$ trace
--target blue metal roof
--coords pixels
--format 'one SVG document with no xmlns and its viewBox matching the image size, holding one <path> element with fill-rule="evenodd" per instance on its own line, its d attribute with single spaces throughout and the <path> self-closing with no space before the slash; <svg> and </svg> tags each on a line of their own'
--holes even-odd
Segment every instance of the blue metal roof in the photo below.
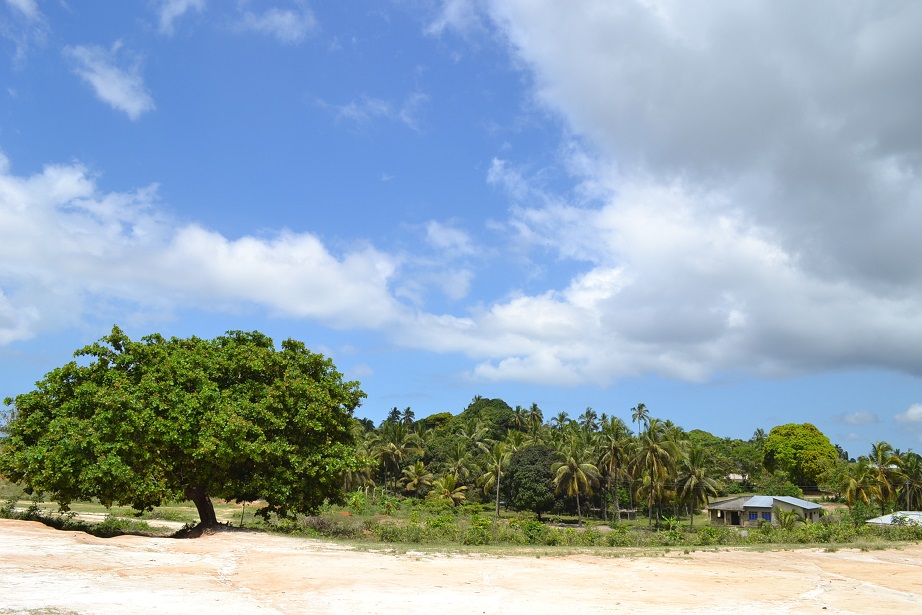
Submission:
<svg viewBox="0 0 922 615">
<path fill-rule="evenodd" d="M 821 509 L 821 505 L 798 498 L 789 496 L 769 496 L 759 495 L 752 497 L 743 504 L 744 508 L 775 508 L 775 501 L 780 501 L 792 506 L 807 510 Z"/>
</svg>

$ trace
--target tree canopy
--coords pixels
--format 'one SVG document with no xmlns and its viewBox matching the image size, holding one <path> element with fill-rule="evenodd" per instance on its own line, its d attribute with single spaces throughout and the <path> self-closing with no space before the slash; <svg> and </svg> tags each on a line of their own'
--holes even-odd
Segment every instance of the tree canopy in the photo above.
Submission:
<svg viewBox="0 0 922 615">
<path fill-rule="evenodd" d="M 258 332 L 232 331 L 212 340 L 167 338 L 154 334 L 133 342 L 116 326 L 107 337 L 74 353 L 78 359 L 48 373 L 32 391 L 4 401 L 13 407 L 5 445 L 0 460 L 0 472 L 14 482 L 24 483 L 28 490 L 47 494 L 65 510 L 72 501 L 97 498 L 105 505 L 129 505 L 141 511 L 171 500 L 193 499 L 203 526 L 216 523 L 211 497 L 240 501 L 265 499 L 268 504 L 260 513 L 283 516 L 316 511 L 325 499 L 338 500 L 341 494 L 341 475 L 354 464 L 355 450 L 349 424 L 354 410 L 365 396 L 357 382 L 345 382 L 329 359 L 308 350 L 302 342 L 287 339 L 277 351 L 270 338 Z"/>
<path fill-rule="evenodd" d="M 838 458 L 838 453 L 828 438 L 817 428 L 810 423 L 798 424 L 791 423 L 774 427 L 770 431 L 763 448 L 763 459 L 765 468 L 770 471 L 785 470 L 796 485 L 817 485 L 828 464 Z"/>
</svg>

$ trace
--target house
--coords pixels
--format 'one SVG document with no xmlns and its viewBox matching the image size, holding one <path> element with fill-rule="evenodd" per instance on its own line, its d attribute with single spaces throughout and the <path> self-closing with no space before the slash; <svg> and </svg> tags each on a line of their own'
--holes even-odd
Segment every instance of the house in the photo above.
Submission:
<svg viewBox="0 0 922 615">
<path fill-rule="evenodd" d="M 866 524 L 879 525 L 922 525 L 922 512 L 918 511 L 900 511 L 866 520 Z"/>
<path fill-rule="evenodd" d="M 818 520 L 822 511 L 821 505 L 798 498 L 789 496 L 776 496 L 757 495 L 753 496 L 742 496 L 711 503 L 708 508 L 709 520 L 712 525 L 726 525 L 746 527 L 754 527 L 763 522 L 769 522 L 775 525 L 774 511 L 776 507 L 782 510 L 795 510 L 805 521 L 813 522 Z"/>
</svg>

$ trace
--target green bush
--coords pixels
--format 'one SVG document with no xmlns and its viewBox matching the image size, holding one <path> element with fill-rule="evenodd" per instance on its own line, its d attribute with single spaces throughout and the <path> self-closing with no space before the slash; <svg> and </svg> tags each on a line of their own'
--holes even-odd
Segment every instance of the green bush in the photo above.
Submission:
<svg viewBox="0 0 922 615">
<path fill-rule="evenodd" d="M 490 544 L 492 537 L 492 528 L 493 524 L 491 520 L 475 513 L 471 519 L 470 526 L 462 536 L 462 544 L 469 545 L 483 545 Z"/>
</svg>

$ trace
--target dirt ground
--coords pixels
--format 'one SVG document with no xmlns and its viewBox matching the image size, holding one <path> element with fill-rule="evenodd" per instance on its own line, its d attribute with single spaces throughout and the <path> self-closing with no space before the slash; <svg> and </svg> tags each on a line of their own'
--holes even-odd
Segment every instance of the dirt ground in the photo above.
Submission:
<svg viewBox="0 0 922 615">
<path fill-rule="evenodd" d="M 828 552 L 816 549 L 771 552 L 731 551 L 671 552 L 664 556 L 518 556 L 391 554 L 361 551 L 323 542 L 243 532 L 223 532 L 192 540 L 133 537 L 102 539 L 81 533 L 58 531 L 37 523 L 0 520 L 0 613 L 43 612 L 204 614 L 361 613 L 506 613 L 752 613 L 922 613 L 922 545 L 868 552 L 851 549 Z"/>
</svg>

